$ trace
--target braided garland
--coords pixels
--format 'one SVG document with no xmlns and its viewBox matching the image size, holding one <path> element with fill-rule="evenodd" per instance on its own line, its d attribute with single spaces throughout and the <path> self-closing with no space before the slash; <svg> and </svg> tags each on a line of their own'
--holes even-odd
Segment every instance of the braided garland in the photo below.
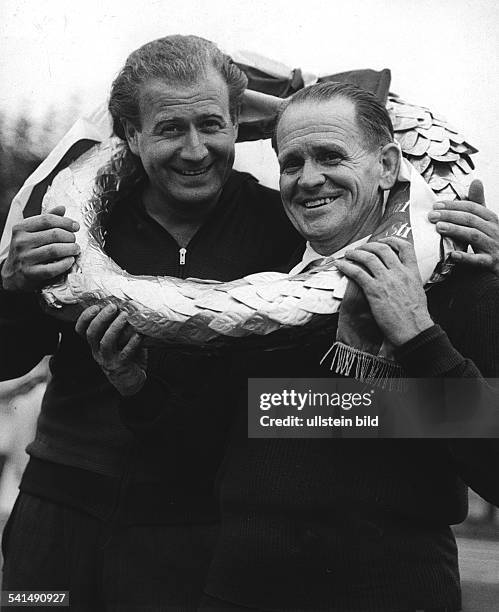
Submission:
<svg viewBox="0 0 499 612">
<path fill-rule="evenodd" d="M 294 328 L 316 323 L 338 310 L 348 281 L 337 272 L 332 258 L 326 258 L 320 265 L 309 271 L 295 276 L 274 272 L 262 272 L 229 282 L 129 275 L 104 253 L 104 234 L 105 220 L 110 211 L 113 193 L 119 189 L 112 166 L 120 161 L 120 147 L 118 139 L 113 138 L 95 146 L 58 175 L 44 198 L 43 210 L 64 202 L 68 214 L 81 224 L 76 237 L 82 251 L 69 273 L 59 282 L 44 288 L 42 295 L 52 314 L 73 320 L 83 308 L 94 303 L 114 303 L 128 314 L 128 320 L 135 330 L 156 341 L 187 345 L 205 346 L 223 343 L 227 337 L 237 338 L 252 335 L 266 335 L 281 328 Z M 474 166 L 470 156 L 478 151 L 442 117 L 426 108 L 405 102 L 395 94 L 390 94 L 386 105 L 394 126 L 396 140 L 400 143 L 403 154 L 419 172 L 440 199 L 458 199 L 466 197 Z"/>
</svg>

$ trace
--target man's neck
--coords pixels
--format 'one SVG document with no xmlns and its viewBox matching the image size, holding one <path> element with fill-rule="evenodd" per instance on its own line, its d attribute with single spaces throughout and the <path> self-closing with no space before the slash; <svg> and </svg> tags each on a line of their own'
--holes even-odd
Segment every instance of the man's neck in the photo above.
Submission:
<svg viewBox="0 0 499 612">
<path fill-rule="evenodd" d="M 157 193 L 146 188 L 143 195 L 143 203 L 147 214 L 168 231 L 181 247 L 186 246 L 214 209 L 219 200 L 220 195 L 216 198 L 209 202 L 202 202 L 191 205 L 184 203 L 161 198 Z"/>
<path fill-rule="evenodd" d="M 346 243 L 344 239 L 335 241 L 325 242 L 310 241 L 310 245 L 316 253 L 325 257 L 335 254 L 340 251 L 342 251 L 350 245 L 367 238 L 372 234 L 372 230 L 365 229 L 367 230 L 358 232 L 350 239 Z"/>
</svg>

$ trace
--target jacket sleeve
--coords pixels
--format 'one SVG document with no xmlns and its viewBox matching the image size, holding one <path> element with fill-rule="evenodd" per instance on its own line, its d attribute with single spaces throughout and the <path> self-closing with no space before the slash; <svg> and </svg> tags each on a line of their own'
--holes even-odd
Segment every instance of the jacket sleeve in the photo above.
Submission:
<svg viewBox="0 0 499 612">
<path fill-rule="evenodd" d="M 453 299 L 448 335 L 438 324 L 425 331 L 398 349 L 396 357 L 410 377 L 421 378 L 464 379 L 463 388 L 469 392 L 461 400 L 456 393 L 450 394 L 453 402 L 468 403 L 464 408 L 474 409 L 481 401 L 486 413 L 480 413 L 480 419 L 485 414 L 488 419 L 489 428 L 481 433 L 481 437 L 448 439 L 446 443 L 459 475 L 469 486 L 490 503 L 499 507 L 499 383 L 499 331 L 498 319 L 499 305 L 499 279 L 489 274 L 481 284 L 478 292 L 474 286 L 468 292 L 465 287 Z"/>
<path fill-rule="evenodd" d="M 43 357 L 54 353 L 58 345 L 59 335 L 57 322 L 54 318 L 44 314 L 39 304 L 38 297 L 35 293 L 15 293 L 0 289 L 0 380 L 7 380 L 19 377 L 30 371 Z"/>
</svg>

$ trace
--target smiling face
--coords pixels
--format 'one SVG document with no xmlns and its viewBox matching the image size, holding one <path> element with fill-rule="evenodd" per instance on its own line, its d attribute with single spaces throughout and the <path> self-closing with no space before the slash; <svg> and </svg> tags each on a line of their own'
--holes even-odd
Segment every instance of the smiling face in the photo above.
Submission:
<svg viewBox="0 0 499 612">
<path fill-rule="evenodd" d="M 126 126 L 127 139 L 132 152 L 140 157 L 149 180 L 145 195 L 146 202 L 157 211 L 163 206 L 175 209 L 194 212 L 215 203 L 229 175 L 234 161 L 234 146 L 237 134 L 237 127 L 231 120 L 229 109 L 229 98 L 227 85 L 219 73 L 212 69 L 194 84 L 170 83 L 160 80 L 151 80 L 141 85 L 140 98 L 140 110 L 141 124 L 140 129 L 130 124 Z"/>
<path fill-rule="evenodd" d="M 357 122 L 354 104 L 345 98 L 336 98 L 328 101 L 304 101 L 288 107 L 283 114 L 278 125 L 276 139 L 280 169 L 280 187 L 282 200 L 286 211 L 295 228 L 308 240 L 316 251 L 324 255 L 329 255 L 358 239 L 371 233 L 379 222 L 382 212 L 382 189 L 384 185 L 385 169 L 383 163 L 382 147 L 373 152 L 369 150 Z"/>
</svg>

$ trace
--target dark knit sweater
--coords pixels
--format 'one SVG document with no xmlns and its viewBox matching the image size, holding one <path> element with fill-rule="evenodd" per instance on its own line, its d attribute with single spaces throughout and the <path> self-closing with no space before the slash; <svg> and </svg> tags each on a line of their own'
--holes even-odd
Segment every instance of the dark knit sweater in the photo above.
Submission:
<svg viewBox="0 0 499 612">
<path fill-rule="evenodd" d="M 156 371 L 167 372 L 166 381 L 183 390 L 181 401 L 184 410 L 171 425 L 166 444 L 161 450 L 143 444 L 124 427 L 119 417 L 120 396 L 107 380 L 93 359 L 87 343 L 74 332 L 74 322 L 64 322 L 43 314 L 33 296 L 3 292 L 0 296 L 0 374 L 5 379 L 19 376 L 34 366 L 42 355 L 54 353 L 50 364 L 52 376 L 44 398 L 35 439 L 28 449 L 31 458 L 21 484 L 21 490 L 55 501 L 71 505 L 103 518 L 117 514 L 121 521 L 142 523 L 216 520 L 219 506 L 213 496 L 213 481 L 223 454 L 234 398 L 223 400 L 224 391 L 217 390 L 217 401 L 208 405 L 210 418 L 190 420 L 190 413 L 213 392 L 213 378 L 217 371 L 224 371 L 229 355 L 183 354 L 175 350 L 150 350 L 149 369 L 153 378 Z M 262 186 L 250 175 L 234 171 L 226 185 L 218 205 L 188 245 L 185 266 L 179 264 L 179 246 L 167 232 L 147 215 L 139 200 L 126 202 L 116 207 L 109 224 L 106 250 L 121 267 L 133 274 L 211 278 L 225 281 L 262 270 L 274 269 L 285 262 L 301 241 L 283 213 L 278 193 Z M 154 396 L 154 404 L 168 405 L 169 395 Z"/>
<path fill-rule="evenodd" d="M 449 525 L 461 522 L 467 515 L 466 483 L 493 504 L 499 505 L 499 442 L 495 439 L 424 440 L 408 439 L 247 439 L 246 381 L 248 377 L 303 378 L 330 377 L 330 371 L 317 365 L 334 336 L 335 322 L 333 318 L 328 330 L 311 334 L 294 348 L 240 353 L 228 366 L 224 380 L 217 383 L 221 390 L 239 384 L 241 393 L 234 410 L 240 412 L 218 480 L 222 507 L 221 531 L 205 590 L 216 598 L 252 608 L 275 611 L 390 612 L 446 606 L 453 610 L 460 608 L 460 591 L 456 544 Z M 463 265 L 444 283 L 432 287 L 427 297 L 432 318 L 438 323 L 398 349 L 396 357 L 411 378 L 476 378 L 477 391 L 485 385 L 480 376 L 497 377 L 499 373 L 499 327 L 496 322 L 499 302 L 499 278 Z M 160 448 L 176 410 L 174 401 L 166 407 L 153 404 L 156 385 L 165 385 L 159 378 L 149 380 L 139 395 L 123 400 L 122 415 L 128 425 L 143 439 Z M 147 414 L 139 409 L 145 402 L 150 407 Z"/>
<path fill-rule="evenodd" d="M 208 594 L 249 607 L 275 611 L 389 612 L 443 606 L 459 610 L 460 592 L 456 545 L 449 525 L 461 522 L 467 515 L 466 483 L 495 505 L 499 505 L 499 444 L 497 439 L 424 440 L 408 439 L 247 439 L 247 401 L 240 402 L 241 417 L 221 473 L 222 527 L 207 584 Z M 410 377 L 474 377 L 499 375 L 498 277 L 462 266 L 446 282 L 432 288 L 428 293 L 429 309 L 437 324 L 398 349 L 396 357 Z M 315 338 L 297 351 L 254 355 L 253 368 L 245 362 L 244 371 L 254 377 L 319 378 L 331 375 L 317 365 L 331 339 Z"/>
</svg>

